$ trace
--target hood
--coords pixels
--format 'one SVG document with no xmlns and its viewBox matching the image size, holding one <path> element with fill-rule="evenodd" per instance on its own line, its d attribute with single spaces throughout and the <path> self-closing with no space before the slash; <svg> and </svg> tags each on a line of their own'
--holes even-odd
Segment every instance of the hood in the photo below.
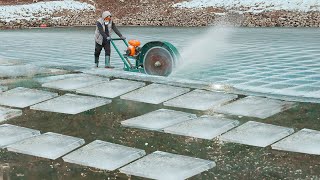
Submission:
<svg viewBox="0 0 320 180">
<path fill-rule="evenodd" d="M 102 19 L 104 19 L 108 16 L 112 16 L 110 12 L 108 11 L 106 11 L 102 13 Z"/>
</svg>

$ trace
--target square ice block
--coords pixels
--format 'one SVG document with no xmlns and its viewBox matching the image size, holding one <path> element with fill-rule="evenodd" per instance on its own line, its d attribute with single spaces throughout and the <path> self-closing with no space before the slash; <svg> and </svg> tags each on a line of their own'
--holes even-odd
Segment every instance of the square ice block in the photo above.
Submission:
<svg viewBox="0 0 320 180">
<path fill-rule="evenodd" d="M 0 122 L 1 122 L 17 117 L 22 115 L 22 111 L 21 110 L 13 109 L 6 108 L 2 107 L 0 107 Z"/>
<path fill-rule="evenodd" d="M 202 90 L 195 90 L 193 91 L 188 93 L 168 101 L 164 103 L 165 106 L 169 106 L 182 108 L 198 110 L 204 110 L 202 111 L 208 110 L 214 107 L 219 106 L 232 100 L 237 98 L 237 95 L 227 94 L 219 92 L 214 92 Z"/>
<path fill-rule="evenodd" d="M 190 89 L 171 86 L 159 84 L 152 84 L 150 85 L 121 96 L 121 99 L 123 99 L 135 101 L 148 103 L 153 104 L 159 104 L 163 102 L 181 95 L 185 93 L 189 92 Z"/>
<path fill-rule="evenodd" d="M 189 178 L 196 175 L 213 168 L 216 166 L 215 162 L 186 156 L 179 155 L 158 151 L 155 152 L 140 159 L 120 169 L 120 172 L 131 175 L 147 178 L 153 179 L 170 180 L 181 180 Z"/>
<path fill-rule="evenodd" d="M 32 65 L 9 65 L 7 66 L 0 66 L 0 77 L 12 77 L 29 76 L 33 76 L 36 74 L 48 72 L 48 70 L 44 68 Z"/>
<path fill-rule="evenodd" d="M 207 116 L 203 116 L 199 118 L 184 122 L 168 127 L 164 129 L 164 132 L 174 134 L 193 137 L 197 138 L 208 139 L 212 139 L 222 134 L 235 127 L 239 124 L 239 121 L 222 118 L 218 117 Z"/>
<path fill-rule="evenodd" d="M 64 74 L 62 75 L 50 76 L 38 78 L 35 78 L 34 80 L 40 83 L 47 83 L 55 81 L 67 79 L 72 78 L 77 78 L 85 76 L 88 76 L 85 74 Z"/>
<path fill-rule="evenodd" d="M 310 154 L 316 155 L 320 155 L 320 131 L 313 130 L 309 129 L 302 129 L 296 133 L 272 145 L 272 149 L 294 152 Z"/>
<path fill-rule="evenodd" d="M 63 160 L 67 162 L 96 168 L 106 170 L 112 171 L 117 169 L 127 164 L 140 158 L 146 154 L 144 150 L 128 147 L 98 140 L 93 142 L 67 155 L 63 157 Z"/>
<path fill-rule="evenodd" d="M 265 147 L 293 133 L 295 131 L 291 128 L 289 128 L 262 123 L 251 121 L 248 122 L 222 135 L 219 139 L 223 141 L 238 143 L 248 145 L 260 147 Z"/>
<path fill-rule="evenodd" d="M 8 90 L 8 87 L 4 86 L 0 86 L 0 93 L 4 91 Z"/>
<path fill-rule="evenodd" d="M 44 83 L 42 86 L 44 87 L 62 90 L 69 91 L 74 91 L 77 89 L 86 87 L 101 83 L 102 83 L 109 80 L 108 78 L 96 76 L 88 75 L 82 76 L 84 75 L 80 75 L 79 77 L 70 78 Z"/>
<path fill-rule="evenodd" d="M 79 93 L 97 96 L 109 98 L 114 98 L 124 94 L 142 87 L 145 86 L 145 83 L 141 82 L 132 81 L 128 80 L 116 79 L 111 81 L 87 87 L 80 89 L 77 90 L 77 93 Z"/>
<path fill-rule="evenodd" d="M 7 146 L 8 151 L 16 152 L 18 153 L 35 156 L 54 160 L 62 156 L 83 145 L 85 142 L 84 140 L 79 138 L 63 135 L 50 132 L 38 136 L 21 141 L 11 145 Z"/>
<path fill-rule="evenodd" d="M 121 122 L 122 125 L 137 128 L 152 130 L 160 131 L 167 127 L 186 121 L 196 118 L 196 116 L 197 115 L 178 111 L 164 109 L 161 109 L 154 111 L 141 116 L 140 116 L 127 120 Z"/>
<path fill-rule="evenodd" d="M 271 116 L 291 108 L 292 106 L 293 108 L 294 103 L 265 98 L 257 97 L 249 97 L 251 96 L 244 98 L 236 101 L 232 103 L 219 107 L 215 110 L 216 112 L 229 114 L 242 116 L 255 117 L 264 119 Z"/>
<path fill-rule="evenodd" d="M 66 94 L 64 95 L 59 97 L 30 107 L 30 109 L 44 111 L 61 113 L 68 114 L 77 114 L 88 110 L 108 104 L 110 104 L 112 101 L 108 99 L 93 97 L 76 95 L 72 94 Z"/>
<path fill-rule="evenodd" d="M 2 105 L 14 107 L 23 108 L 48 100 L 58 96 L 58 95 L 59 94 L 50 92 L 33 89 L 23 88 L 24 87 L 20 87 L 7 91 L 0 94 L 0 105 Z"/>
<path fill-rule="evenodd" d="M 2 124 L 4 125 L 0 125 L 0 148 L 4 148 L 9 145 L 25 139 L 36 136 L 40 135 L 40 131 L 22 127 L 12 125 L 8 124 Z"/>
</svg>

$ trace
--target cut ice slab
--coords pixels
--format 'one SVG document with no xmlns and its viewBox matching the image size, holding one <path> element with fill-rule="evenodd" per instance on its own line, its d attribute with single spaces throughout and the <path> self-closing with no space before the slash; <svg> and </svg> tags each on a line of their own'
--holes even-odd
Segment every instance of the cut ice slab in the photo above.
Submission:
<svg viewBox="0 0 320 180">
<path fill-rule="evenodd" d="M 142 88 L 122 96 L 121 95 L 121 99 L 125 99 L 135 101 L 148 103 L 153 104 L 159 104 L 163 102 L 181 95 L 186 93 L 190 91 L 190 89 L 171 86 L 159 84 L 152 84 L 150 85 Z"/>
<path fill-rule="evenodd" d="M 67 155 L 63 157 L 63 160 L 67 162 L 96 168 L 106 170 L 112 171 L 117 169 L 125 165 L 142 157 L 146 154 L 144 150 L 137 149 L 111 143 L 97 140 Z"/>
<path fill-rule="evenodd" d="M 0 94 L 0 105 L 2 105 L 14 107 L 23 108 L 48 100 L 58 96 L 58 95 L 59 94 L 50 92 L 33 89 L 23 88 L 24 87 L 20 87 L 7 91 Z"/>
<path fill-rule="evenodd" d="M 214 92 L 202 90 L 195 90 L 193 91 L 188 93 L 168 101 L 164 103 L 165 106 L 169 106 L 182 108 L 198 110 L 202 110 L 204 111 L 219 106 L 232 100 L 237 98 L 238 96 L 237 95 L 227 94 L 219 92 Z"/>
<path fill-rule="evenodd" d="M 77 114 L 88 110 L 108 104 L 110 104 L 112 101 L 108 99 L 93 97 L 76 95 L 72 94 L 66 94 L 64 95 L 59 97 L 30 107 L 31 109 L 36 110 L 44 111 L 61 113 L 68 114 Z"/>
<path fill-rule="evenodd" d="M 12 125 L 8 124 L 2 124 L 4 125 L 0 125 L 0 148 L 4 148 L 9 145 L 25 139 L 36 136 L 40 135 L 40 131 L 22 127 Z"/>
<path fill-rule="evenodd" d="M 62 156 L 83 145 L 85 142 L 84 140 L 79 138 L 63 135 L 50 132 L 38 136 L 24 140 L 8 146 L 7 148 L 9 151 L 40 157 L 54 160 Z"/>
<path fill-rule="evenodd" d="M 294 103 L 265 98 L 257 97 L 252 97 L 250 96 L 236 101 L 232 103 L 219 107 L 215 110 L 216 112 L 229 114 L 242 116 L 255 117 L 264 119 L 271 116 L 291 108 L 292 106 L 293 108 Z"/>
<path fill-rule="evenodd" d="M 164 109 L 160 109 L 146 114 L 141 116 L 140 116 L 127 120 L 121 122 L 122 125 L 130 127 L 145 129 L 151 130 L 160 131 L 167 127 L 186 121 L 196 118 L 196 116 L 197 115 L 178 111 Z"/>
<path fill-rule="evenodd" d="M 181 180 L 186 179 L 201 173 L 215 167 L 216 166 L 215 162 L 186 156 L 179 155 L 158 151 L 155 152 L 140 159 L 120 169 L 120 172 L 127 174 L 141 177 L 154 179 L 173 180 Z"/>
<path fill-rule="evenodd" d="M 70 78 L 77 78 L 82 77 L 87 75 L 84 74 L 64 74 L 62 75 L 50 76 L 38 78 L 34 78 L 34 80 L 40 83 L 46 83 L 55 81 L 62 80 Z"/>
<path fill-rule="evenodd" d="M 0 122 L 1 122 L 17 117 L 22 115 L 22 111 L 21 110 L 13 109 L 6 108 L 2 107 L 0 107 Z"/>
<path fill-rule="evenodd" d="M 85 76 L 81 75 L 78 77 L 76 77 L 59 80 L 46 83 L 45 82 L 42 86 L 44 87 L 62 90 L 69 91 L 74 91 L 77 89 L 86 87 L 101 83 L 109 80 L 108 78 L 96 76 L 88 75 Z"/>
<path fill-rule="evenodd" d="M 220 136 L 220 140 L 228 142 L 232 142 L 237 143 L 254 146 L 261 147 L 265 147 L 278 141 L 293 133 L 295 131 L 291 128 L 289 128 L 262 123 L 251 121 L 248 122 Z"/>
<path fill-rule="evenodd" d="M 8 90 L 8 87 L 4 86 L 0 86 L 0 93 L 4 91 Z"/>
<path fill-rule="evenodd" d="M 239 121 L 210 116 L 202 116 L 202 117 L 188 121 L 180 123 L 170 127 L 164 129 L 164 132 L 174 134 L 193 137 L 205 139 L 212 139 L 222 134 L 235 127 L 239 124 Z"/>
<path fill-rule="evenodd" d="M 43 73 L 49 72 L 48 71 L 48 69 L 40 67 L 39 67 L 32 65 L 17 65 L 7 66 L 9 65 L 1 66 L 0 64 L 0 77 L 13 77 L 28 76 L 32 76 L 36 74 Z"/>
<path fill-rule="evenodd" d="M 302 130 L 272 145 L 272 149 L 274 149 L 286 151 L 303 153 L 316 155 L 320 155 L 320 131 L 313 130 L 309 129 L 302 129 Z"/>
<path fill-rule="evenodd" d="M 144 84 L 146 83 L 133 81 L 127 80 L 117 79 L 111 81 L 95 85 L 77 90 L 77 93 L 79 93 L 97 96 L 109 98 L 114 98 L 124 94 L 142 87 L 146 85 Z"/>
</svg>

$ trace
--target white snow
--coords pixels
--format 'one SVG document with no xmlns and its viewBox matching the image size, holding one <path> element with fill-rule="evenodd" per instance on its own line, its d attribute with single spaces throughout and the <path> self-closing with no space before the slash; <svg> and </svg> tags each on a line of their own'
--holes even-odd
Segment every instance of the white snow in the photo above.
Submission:
<svg viewBox="0 0 320 180">
<path fill-rule="evenodd" d="M 95 11 L 95 7 L 94 6 L 87 3 L 71 0 L 64 0 L 62 1 L 48 1 L 22 5 L 10 5 L 0 6 L 0 20 L 8 22 L 13 21 L 24 19 L 29 20 L 34 18 L 35 19 L 40 19 L 50 17 L 53 13 L 62 11 L 66 10 L 73 11 Z"/>
<path fill-rule="evenodd" d="M 224 8 L 228 10 L 236 10 L 250 12 L 254 12 L 271 11 L 276 10 L 299 11 L 305 12 L 314 11 L 320 11 L 320 0 L 190 0 L 179 3 L 175 4 L 174 7 L 189 8 L 200 8 L 211 7 Z"/>
</svg>

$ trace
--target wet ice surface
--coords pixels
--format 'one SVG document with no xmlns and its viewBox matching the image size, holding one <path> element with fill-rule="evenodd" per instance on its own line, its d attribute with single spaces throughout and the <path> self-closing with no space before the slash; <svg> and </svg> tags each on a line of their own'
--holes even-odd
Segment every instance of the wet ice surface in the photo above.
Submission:
<svg viewBox="0 0 320 180">
<path fill-rule="evenodd" d="M 152 84 L 147 86 L 129 93 L 122 96 L 119 98 L 123 99 L 135 101 L 148 103 L 153 104 L 159 104 L 163 102 L 176 97 L 185 93 L 189 92 L 190 89 L 186 88 L 177 87 L 159 84 Z"/>
<path fill-rule="evenodd" d="M 265 98 L 257 97 L 248 97 L 241 99 L 229 104 L 219 107 L 215 110 L 216 112 L 229 114 L 242 116 L 255 117 L 264 119 L 291 108 L 292 106 L 293 108 L 294 103 Z"/>
<path fill-rule="evenodd" d="M 75 77 L 53 81 L 46 83 L 45 82 L 42 86 L 44 87 L 62 90 L 69 91 L 74 91 L 77 89 L 86 87 L 101 83 L 110 80 L 107 78 L 97 76 L 87 75 L 86 76 L 80 75 L 80 77 Z"/>
<path fill-rule="evenodd" d="M 10 151 L 28 155 L 50 159 L 54 160 L 60 157 L 81 146 L 86 142 L 82 139 L 74 137 L 49 132 L 38 136 L 24 140 L 8 146 L 7 149 Z"/>
<path fill-rule="evenodd" d="M 202 90 L 195 90 L 193 91 L 188 93 L 168 101 L 164 103 L 165 106 L 169 106 L 182 108 L 198 110 L 204 110 L 202 111 L 208 110 L 221 105 L 230 101 L 237 98 L 239 96 L 231 94 L 227 94 L 220 92 L 214 92 Z"/>
<path fill-rule="evenodd" d="M 202 116 L 202 117 L 194 119 L 190 121 L 183 122 L 164 129 L 164 132 L 174 134 L 193 137 L 197 138 L 208 139 L 210 140 L 222 134 L 235 127 L 239 124 L 239 121 L 227 119 L 219 117 L 206 116 Z"/>
<path fill-rule="evenodd" d="M 106 170 L 112 171 L 117 169 L 135 160 L 140 158 L 146 154 L 144 150 L 128 147 L 121 145 L 111 143 L 97 140 L 67 155 L 63 157 L 63 160 L 67 162 L 96 168 Z"/>
<path fill-rule="evenodd" d="M 160 131 L 165 128 L 182 122 L 192 120 L 190 119 L 196 118 L 196 115 L 179 111 L 169 110 L 165 109 L 161 109 L 146 114 L 144 115 L 129 119 L 121 122 L 122 125 L 137 128 Z"/>
<path fill-rule="evenodd" d="M 251 121 L 248 122 L 222 135 L 219 139 L 223 141 L 236 143 L 254 146 L 261 147 L 265 147 L 293 133 L 295 131 L 291 128 L 289 128 L 262 123 Z"/>
<path fill-rule="evenodd" d="M 62 74 L 64 75 L 48 76 L 49 77 L 34 78 L 34 80 L 40 83 L 47 83 L 55 81 L 62 80 L 70 78 L 77 78 L 85 76 L 85 74 Z"/>
<path fill-rule="evenodd" d="M 95 85 L 89 87 L 83 88 L 77 90 L 77 93 L 79 93 L 97 96 L 109 98 L 114 98 L 124 94 L 142 87 L 145 86 L 145 83 L 141 82 L 118 79 L 116 79 L 111 81 Z"/>
<path fill-rule="evenodd" d="M 153 179 L 174 180 L 181 180 L 189 178 L 195 175 L 199 174 L 216 166 L 215 162 L 186 156 L 179 155 L 158 151 L 146 156 L 141 159 L 130 164 L 120 169 L 120 172 L 131 175 Z"/>
<path fill-rule="evenodd" d="M 24 87 L 20 87 L 7 91 L 0 94 L 0 105 L 10 106 L 13 107 L 24 108 L 38 103 L 59 96 L 57 95 L 59 94 L 50 92 L 33 89 L 23 88 Z"/>
<path fill-rule="evenodd" d="M 82 71 L 84 73 L 103 76 L 111 78 L 112 77 L 116 78 L 120 78 L 132 80 L 136 80 L 150 82 L 161 84 L 172 85 L 180 87 L 192 88 L 207 89 L 216 89 L 216 88 L 213 83 L 197 80 L 186 79 L 170 77 L 157 76 L 149 75 L 142 73 L 133 72 L 129 72 L 121 70 L 104 70 L 98 69 L 94 68 L 96 69 L 89 69 Z"/>
<path fill-rule="evenodd" d="M 8 120 L 22 115 L 22 111 L 21 110 L 13 109 L 6 108 L 2 107 L 0 107 L 0 122 L 6 121 Z"/>
<path fill-rule="evenodd" d="M 320 131 L 313 130 L 309 129 L 302 129 L 302 130 L 272 145 L 272 149 L 274 149 L 292 152 L 296 152 L 309 154 L 320 155 Z"/>
<path fill-rule="evenodd" d="M 40 131 L 22 127 L 17 126 L 8 124 L 2 124 L 4 125 L 0 125 L 0 148 L 4 148 L 9 145 L 20 141 L 28 138 L 40 135 Z"/>
<path fill-rule="evenodd" d="M 108 104 L 110 104 L 112 101 L 108 99 L 93 97 L 76 95 L 72 94 L 66 94 L 64 95 L 53 99 L 30 107 L 31 109 L 36 110 L 44 111 L 61 113 L 68 114 L 77 114 L 88 110 Z"/>
</svg>

